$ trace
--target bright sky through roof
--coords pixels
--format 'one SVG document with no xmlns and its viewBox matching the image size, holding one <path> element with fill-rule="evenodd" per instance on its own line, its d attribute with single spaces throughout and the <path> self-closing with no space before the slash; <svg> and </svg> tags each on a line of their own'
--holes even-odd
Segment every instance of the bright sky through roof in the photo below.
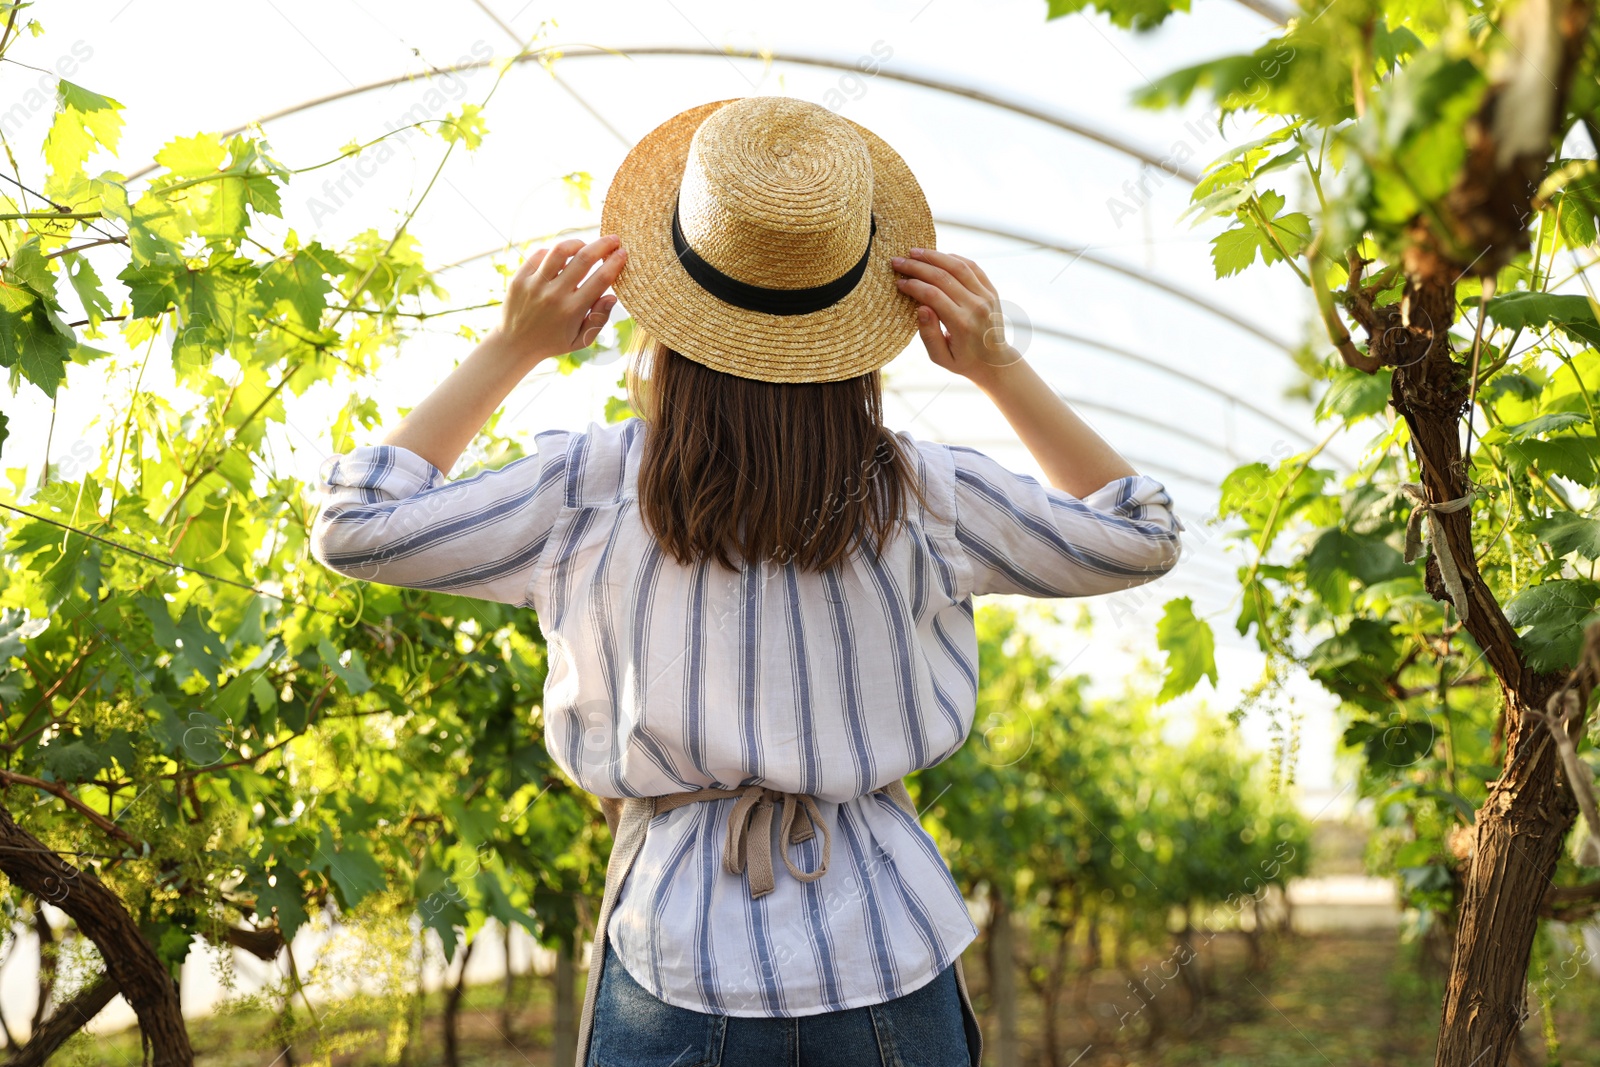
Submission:
<svg viewBox="0 0 1600 1067">
<path fill-rule="evenodd" d="M 278 159 L 297 169 L 336 158 L 343 146 L 485 101 L 488 136 L 476 153 L 457 149 L 408 226 L 432 265 L 471 261 L 441 274 L 455 308 L 484 303 L 504 292 L 494 266 L 513 267 L 541 235 L 596 225 L 606 184 L 630 143 L 678 111 L 709 100 L 773 92 L 820 102 L 885 137 L 917 173 L 938 222 L 939 246 L 979 259 L 1011 305 L 1015 341 L 1042 373 L 1135 465 L 1165 481 L 1189 527 L 1191 556 L 1156 586 L 1094 601 L 1093 637 L 1062 629 L 1061 657 L 1109 693 L 1153 646 L 1155 625 L 1167 598 L 1188 594 L 1218 632 L 1221 690 L 1190 697 L 1227 709 L 1260 672 L 1260 656 L 1235 634 L 1232 573 L 1240 561 L 1206 525 L 1223 475 L 1241 463 L 1299 453 L 1323 437 L 1306 402 L 1284 397 L 1299 379 L 1287 351 L 1307 335 L 1309 299 L 1291 276 L 1260 269 L 1217 282 L 1206 242 L 1220 227 L 1180 222 L 1190 186 L 1094 138 L 1065 131 L 1069 124 L 1196 172 L 1227 147 L 1269 131 L 1231 122 L 1223 138 L 1199 101 L 1180 112 L 1145 112 L 1128 104 L 1131 92 L 1181 65 L 1258 46 L 1273 26 L 1237 2 L 1204 0 L 1157 32 L 1137 37 L 1091 15 L 1046 22 L 1043 1 L 879 0 L 776 5 L 685 0 L 546 4 L 512 0 L 413 2 L 273 0 L 250 5 L 152 0 L 90 1 L 29 9 L 47 32 L 16 47 L 14 57 L 49 71 L 71 56 L 72 80 L 126 105 L 119 167 L 133 174 L 171 137 L 227 129 L 335 93 L 346 97 L 263 123 Z M 286 224 L 331 246 L 371 227 L 388 235 L 424 192 L 446 145 L 414 129 L 295 180 L 282 199 Z M 976 445 L 1019 471 L 1038 469 L 984 398 L 929 363 L 917 342 L 887 368 L 889 422 L 923 437 Z M 502 429 L 579 428 L 600 414 L 621 367 L 615 364 L 563 377 L 542 369 L 513 395 Z M 377 393 L 389 405 L 411 405 L 471 348 L 458 326 L 490 327 L 494 308 L 428 320 L 385 371 Z M 1302 679 L 1289 687 L 1304 718 L 1299 774 L 1317 809 L 1337 788 L 1331 752 L 1338 729 L 1328 696 Z M 53 460 L 99 446 L 100 367 L 73 367 L 50 440 Z M 55 101 L 35 106 L 30 91 L 55 89 L 48 75 L 7 64 L 0 105 L 13 146 L 39 144 Z M 774 52 L 772 62 L 721 55 L 567 55 L 548 72 L 536 63 L 452 72 L 447 68 L 515 54 L 518 40 L 579 50 L 643 47 Z M 310 478 L 330 447 L 325 424 L 345 396 L 324 389 L 292 408 L 288 438 L 300 476 Z M 13 416 L 4 459 L 37 473 L 51 410 L 28 385 Z M 972 90 L 1044 114 L 1036 117 L 971 98 Z M 1355 457 L 1360 442 L 1336 441 L 1326 455 Z M 1251 738 L 1266 743 L 1265 716 L 1246 719 Z M 783 55 L 832 60 L 843 69 L 785 61 Z M 412 78 L 361 93 L 349 91 L 408 75 Z M 905 81 L 944 82 L 953 92 Z"/>
</svg>

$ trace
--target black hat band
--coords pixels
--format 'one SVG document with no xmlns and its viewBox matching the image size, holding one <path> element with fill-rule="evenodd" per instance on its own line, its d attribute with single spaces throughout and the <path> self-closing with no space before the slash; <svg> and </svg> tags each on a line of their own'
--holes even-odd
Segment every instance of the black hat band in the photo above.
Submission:
<svg viewBox="0 0 1600 1067">
<path fill-rule="evenodd" d="M 731 277 L 707 262 L 690 247 L 682 231 L 676 198 L 672 220 L 672 236 L 676 255 L 690 277 L 703 289 L 721 301 L 746 310 L 777 315 L 802 315 L 822 310 L 840 301 L 855 288 L 865 273 L 876 231 L 876 217 L 872 217 L 867 247 L 855 265 L 838 278 L 818 286 L 799 289 L 775 289 L 753 285 Z"/>
</svg>

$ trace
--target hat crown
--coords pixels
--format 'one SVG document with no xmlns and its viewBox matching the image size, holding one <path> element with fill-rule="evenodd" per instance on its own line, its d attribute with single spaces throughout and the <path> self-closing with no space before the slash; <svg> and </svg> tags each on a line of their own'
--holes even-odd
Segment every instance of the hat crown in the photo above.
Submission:
<svg viewBox="0 0 1600 1067">
<path fill-rule="evenodd" d="M 710 265 L 741 282 L 773 289 L 804 289 L 831 283 L 856 265 L 867 248 L 872 225 L 873 161 L 866 141 L 847 120 L 818 105 L 787 97 L 752 97 L 730 102 L 706 118 L 691 138 L 678 200 L 680 223 L 687 244 Z"/>
</svg>

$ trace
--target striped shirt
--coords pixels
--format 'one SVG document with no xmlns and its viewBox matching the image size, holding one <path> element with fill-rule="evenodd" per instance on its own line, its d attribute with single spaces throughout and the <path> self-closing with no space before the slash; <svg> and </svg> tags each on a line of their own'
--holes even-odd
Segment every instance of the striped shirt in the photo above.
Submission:
<svg viewBox="0 0 1600 1067">
<path fill-rule="evenodd" d="M 979 677 L 972 597 L 992 592 L 1063 598 L 1111 592 L 1154 580 L 1178 561 L 1180 524 L 1161 483 L 1142 475 L 1118 479 L 1082 500 L 1006 469 L 980 451 L 897 435 L 914 461 L 931 506 L 915 503 L 880 555 L 866 547 L 821 573 L 766 562 L 731 571 L 713 562 L 684 567 L 663 551 L 641 519 L 635 488 L 647 423 L 631 420 L 535 434 L 533 453 L 501 468 L 452 481 L 416 454 L 395 446 L 360 447 L 325 464 L 312 551 L 326 566 L 349 576 L 532 607 L 549 645 L 543 713 L 547 750 L 578 786 L 598 796 L 623 797 L 752 784 L 816 796 L 833 842 L 827 874 L 806 884 L 788 875 L 774 839 L 775 890 L 753 901 L 743 878 L 722 869 L 722 849 L 732 799 L 690 804 L 657 816 L 615 906 L 608 934 L 628 972 L 658 999 L 696 1011 L 739 1016 L 797 1016 L 880 1003 L 915 990 L 950 965 L 977 934 L 953 877 L 927 832 L 878 788 L 955 754 L 973 726 Z M 820 839 L 790 846 L 800 870 L 817 867 Z"/>
</svg>

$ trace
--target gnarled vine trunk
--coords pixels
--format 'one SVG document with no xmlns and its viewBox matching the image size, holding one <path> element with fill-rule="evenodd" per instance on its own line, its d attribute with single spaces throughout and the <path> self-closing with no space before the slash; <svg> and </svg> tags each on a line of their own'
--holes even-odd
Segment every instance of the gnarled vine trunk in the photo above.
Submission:
<svg viewBox="0 0 1600 1067">
<path fill-rule="evenodd" d="M 1589 0 L 1523 0 L 1499 29 L 1511 44 L 1508 61 L 1467 126 L 1468 157 L 1438 220 L 1415 219 L 1402 263 L 1406 281 L 1401 303 L 1378 309 L 1362 295 L 1354 272 L 1346 306 L 1366 330 L 1373 362 L 1393 367 L 1391 404 L 1407 423 L 1429 501 L 1437 505 L 1463 497 L 1469 488 L 1460 437 L 1463 412 L 1470 418 L 1471 370 L 1451 347 L 1448 331 L 1455 315 L 1458 281 L 1469 272 L 1490 280 L 1527 244 L 1533 197 L 1563 123 L 1567 88 L 1588 35 L 1593 10 Z M 1505 1067 L 1526 1015 L 1526 974 L 1544 900 L 1577 805 L 1550 737 L 1535 716 L 1565 679 L 1531 671 L 1517 649 L 1516 634 L 1476 568 L 1470 508 L 1440 513 L 1445 544 L 1434 546 L 1425 581 L 1436 600 L 1451 599 L 1438 566 L 1438 552 L 1449 551 L 1460 573 L 1466 598 L 1463 623 L 1498 678 L 1504 699 L 1505 751 L 1503 768 L 1476 817 L 1473 847 L 1462 872 L 1459 921 L 1442 1013 L 1435 1067 Z"/>
<path fill-rule="evenodd" d="M 116 894 L 89 871 L 73 867 L 16 823 L 4 805 L 0 805 L 0 871 L 19 887 L 65 912 L 98 948 L 111 980 L 115 982 L 137 1017 L 155 1067 L 192 1067 L 194 1059 L 182 1016 L 177 986 Z"/>
<path fill-rule="evenodd" d="M 36 1026 L 25 1044 L 13 1050 L 4 1063 L 4 1067 L 42 1067 L 59 1048 L 90 1021 L 114 999 L 119 992 L 116 982 L 103 974 L 71 999 L 59 1005 L 53 1013 Z"/>
<path fill-rule="evenodd" d="M 33 915 L 33 925 L 39 941 L 38 994 L 30 1030 L 37 1030 L 43 1022 L 50 1006 L 57 973 L 58 949 L 53 928 L 42 906 L 36 903 Z"/>
<path fill-rule="evenodd" d="M 1441 515 L 1448 546 L 1462 575 L 1470 607 L 1464 624 L 1499 678 L 1505 703 L 1506 755 L 1501 777 L 1490 784 L 1487 800 L 1477 814 L 1473 847 L 1462 874 L 1461 904 L 1436 1060 L 1438 1067 L 1497 1067 L 1507 1062 L 1525 1014 L 1526 975 L 1542 902 L 1578 806 L 1561 778 L 1557 751 L 1529 710 L 1540 710 L 1563 679 L 1528 671 L 1516 649 L 1514 631 L 1475 569 L 1469 510 Z M 1430 500 L 1453 501 L 1466 491 L 1459 434 L 1460 415 L 1467 401 L 1467 372 L 1451 355 L 1444 338 L 1453 314 L 1455 281 L 1447 265 L 1412 264 L 1419 272 L 1407 287 L 1414 314 L 1435 315 L 1431 339 L 1411 334 L 1410 347 L 1430 346 L 1426 355 L 1394 370 L 1392 404 L 1407 422 Z M 1448 601 L 1435 557 L 1428 560 L 1427 585 L 1434 597 Z"/>
</svg>

